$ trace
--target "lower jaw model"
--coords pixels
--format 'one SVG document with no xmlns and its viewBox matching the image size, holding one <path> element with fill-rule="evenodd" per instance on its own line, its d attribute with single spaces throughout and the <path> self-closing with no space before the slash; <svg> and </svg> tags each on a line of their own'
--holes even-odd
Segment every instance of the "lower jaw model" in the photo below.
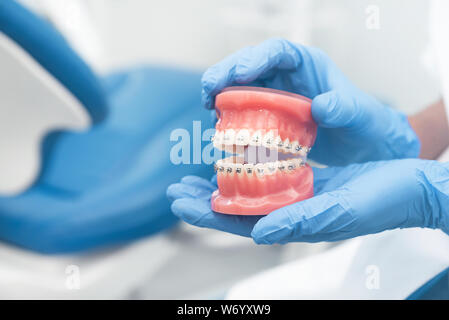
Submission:
<svg viewBox="0 0 449 320">
<path fill-rule="evenodd" d="M 311 100 L 299 95 L 272 89 L 249 87 L 229 87 L 216 96 L 216 108 L 219 119 L 216 125 L 216 132 L 213 138 L 213 146 L 234 155 L 225 159 L 218 160 L 216 164 L 218 190 L 213 193 L 211 200 L 212 210 L 218 213 L 244 215 L 265 215 L 281 207 L 309 198 L 313 196 L 313 171 L 306 162 L 308 153 L 315 140 L 317 127 L 311 116 Z"/>
</svg>

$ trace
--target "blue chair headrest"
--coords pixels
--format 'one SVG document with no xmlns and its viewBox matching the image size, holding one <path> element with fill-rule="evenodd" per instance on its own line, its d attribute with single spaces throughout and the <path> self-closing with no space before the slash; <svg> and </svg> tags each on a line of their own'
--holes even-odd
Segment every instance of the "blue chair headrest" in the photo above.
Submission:
<svg viewBox="0 0 449 320">
<path fill-rule="evenodd" d="M 106 113 L 106 99 L 100 81 L 89 67 L 73 50 L 61 34 L 48 22 L 40 18 L 13 0 L 0 0 L 0 32 L 2 32 L 26 51 L 51 74 L 71 92 L 86 108 L 92 119 L 93 123 L 96 123 L 104 118 Z"/>
</svg>

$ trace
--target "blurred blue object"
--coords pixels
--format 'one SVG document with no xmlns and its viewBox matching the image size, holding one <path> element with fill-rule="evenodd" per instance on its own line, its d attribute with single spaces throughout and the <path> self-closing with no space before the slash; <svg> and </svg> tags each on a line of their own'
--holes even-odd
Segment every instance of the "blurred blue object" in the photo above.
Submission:
<svg viewBox="0 0 449 320">
<path fill-rule="evenodd" d="M 409 296 L 407 299 L 410 300 L 449 300 L 449 268 L 440 273 L 423 285 Z"/>
<path fill-rule="evenodd" d="M 94 123 L 101 121 L 105 117 L 106 111 L 106 100 L 102 90 L 101 83 L 89 67 L 73 50 L 62 35 L 48 22 L 42 19 L 12 0 L 0 0 L 0 32 L 2 32 L 26 51 L 41 65 L 73 94 L 83 104 L 90 115 Z"/>
<path fill-rule="evenodd" d="M 205 130 L 210 124 L 210 112 L 200 109 L 200 74 L 195 72 L 148 66 L 117 72 L 99 79 L 70 47 L 63 37 L 49 24 L 11 0 L 0 0 L 0 30 L 25 50 L 76 97 L 88 111 L 94 124 L 90 130 L 82 133 L 54 132 L 47 136 L 42 146 L 43 168 L 35 184 L 24 193 L 13 197 L 0 197 L 0 240 L 29 249 L 47 253 L 71 252 L 120 243 L 162 231 L 173 226 L 178 220 L 171 214 L 169 203 L 165 195 L 166 187 L 187 174 L 210 175 L 213 169 L 204 165 L 188 165 L 176 166 L 170 162 L 170 134 L 173 129 L 182 128 L 192 133 L 192 120 L 200 120 Z"/>
<path fill-rule="evenodd" d="M 103 79 L 108 98 L 109 108 L 107 118 L 85 133 L 58 132 L 49 136 L 44 143 L 44 168 L 40 177 L 34 186 L 25 193 L 15 197 L 0 197 L 0 239 L 30 249 L 48 253 L 70 252 L 123 242 L 159 232 L 174 225 L 177 220 L 170 212 L 170 206 L 165 194 L 166 188 L 186 174 L 196 174 L 202 176 L 211 176 L 212 167 L 204 165 L 173 165 L 170 161 L 170 132 L 177 128 L 185 128 L 191 133 L 193 120 L 199 120 L 205 125 L 210 125 L 210 113 L 200 108 L 199 82 L 200 74 L 175 70 L 148 67 L 112 74 Z"/>
</svg>

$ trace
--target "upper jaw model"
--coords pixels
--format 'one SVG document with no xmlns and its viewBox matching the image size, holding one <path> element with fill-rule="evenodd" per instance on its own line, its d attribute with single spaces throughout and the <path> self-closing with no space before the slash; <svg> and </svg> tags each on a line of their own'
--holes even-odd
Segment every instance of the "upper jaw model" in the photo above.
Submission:
<svg viewBox="0 0 449 320">
<path fill-rule="evenodd" d="M 213 138 L 213 146 L 235 155 L 225 159 L 218 160 L 216 164 L 218 189 L 213 194 L 211 200 L 212 211 L 228 214 L 249 215 L 265 215 L 281 207 L 309 198 L 313 196 L 313 172 L 310 166 L 306 164 L 307 155 L 316 138 L 317 127 L 311 116 L 311 100 L 302 96 L 278 90 L 254 87 L 229 87 L 216 96 L 216 108 L 219 119 L 216 125 L 216 132 Z"/>
</svg>

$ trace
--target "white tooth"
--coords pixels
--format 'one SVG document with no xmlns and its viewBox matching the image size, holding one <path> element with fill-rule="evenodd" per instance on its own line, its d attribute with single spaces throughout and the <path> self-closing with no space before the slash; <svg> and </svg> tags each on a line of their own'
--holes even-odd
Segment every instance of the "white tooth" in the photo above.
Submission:
<svg viewBox="0 0 449 320">
<path fill-rule="evenodd" d="M 251 136 L 249 130 L 245 129 L 242 129 L 237 133 L 235 143 L 237 145 L 244 146 L 249 144 Z"/>
<path fill-rule="evenodd" d="M 244 168 L 243 164 L 239 163 L 236 163 L 235 166 L 235 173 L 238 174 L 242 174 L 244 172 Z"/>
<path fill-rule="evenodd" d="M 217 161 L 216 166 L 217 174 L 221 174 L 225 173 L 225 165 L 224 167 L 223 162 L 221 162 Z"/>
<path fill-rule="evenodd" d="M 307 154 L 310 149 L 310 148 L 302 146 L 300 151 L 296 153 L 300 155 L 301 156 L 305 156 L 303 157 L 307 156 Z"/>
<path fill-rule="evenodd" d="M 266 170 L 268 174 L 274 174 L 276 171 L 277 167 L 276 163 L 278 162 L 270 162 L 266 164 Z"/>
<path fill-rule="evenodd" d="M 280 150 L 284 149 L 283 148 L 283 142 L 280 136 L 277 136 L 274 141 L 275 147 L 276 148 Z"/>
<path fill-rule="evenodd" d="M 218 148 L 219 144 L 217 140 L 217 135 L 213 135 L 215 136 L 211 139 L 214 147 L 217 148 Z"/>
<path fill-rule="evenodd" d="M 224 132 L 222 131 L 217 131 L 214 136 L 213 139 L 213 146 L 217 148 L 218 148 L 223 145 L 223 140 Z"/>
<path fill-rule="evenodd" d="M 243 165 L 244 171 L 248 176 L 253 176 L 254 170 L 254 165 L 252 164 L 245 164 Z"/>
<path fill-rule="evenodd" d="M 263 135 L 261 131 L 259 130 L 258 129 L 251 137 L 250 144 L 254 146 L 258 146 L 262 145 L 262 139 Z"/>
<path fill-rule="evenodd" d="M 234 145 L 235 143 L 235 137 L 236 133 L 235 130 L 231 129 L 227 129 L 229 130 L 226 130 L 224 135 L 223 142 L 226 145 Z"/>
<path fill-rule="evenodd" d="M 229 166 L 229 162 L 228 164 L 229 158 L 224 158 L 226 159 L 220 159 L 216 162 L 215 167 L 217 174 L 228 174 L 227 169 Z"/>
<path fill-rule="evenodd" d="M 262 140 L 262 145 L 267 148 L 272 148 L 274 144 L 275 135 L 273 131 L 269 131 L 269 132 L 265 134 Z"/>
<path fill-rule="evenodd" d="M 265 171 L 266 169 L 264 165 L 260 163 L 254 166 L 254 170 L 257 176 L 257 177 L 262 178 L 265 174 L 266 172 Z"/>
<path fill-rule="evenodd" d="M 288 160 L 287 163 L 287 169 L 290 171 L 292 171 L 296 169 L 296 165 L 295 161 L 291 160 Z"/>
<path fill-rule="evenodd" d="M 301 149 L 301 147 L 298 141 L 293 141 L 292 144 L 292 151 L 290 152 L 294 153 L 298 153 Z"/>
<path fill-rule="evenodd" d="M 231 175 L 233 175 L 235 172 L 235 164 L 233 163 L 227 163 L 225 167 L 225 170 L 226 174 Z"/>
<path fill-rule="evenodd" d="M 296 158 L 295 160 L 294 158 L 294 162 L 296 166 L 296 168 L 298 168 L 300 167 L 304 164 L 303 163 L 302 159 L 298 158 Z"/>
<path fill-rule="evenodd" d="M 283 151 L 287 153 L 290 153 L 292 149 L 292 146 L 288 138 L 283 142 Z"/>
<path fill-rule="evenodd" d="M 225 164 L 233 163 L 234 161 L 234 157 L 232 156 L 230 157 L 224 158 L 223 161 Z"/>
<path fill-rule="evenodd" d="M 219 142 L 221 142 L 222 144 L 224 136 L 225 132 L 226 131 L 219 131 L 218 134 L 218 138 Z"/>
<path fill-rule="evenodd" d="M 283 172 L 287 170 L 287 166 L 286 161 L 278 161 L 276 162 L 278 170 Z"/>
</svg>

